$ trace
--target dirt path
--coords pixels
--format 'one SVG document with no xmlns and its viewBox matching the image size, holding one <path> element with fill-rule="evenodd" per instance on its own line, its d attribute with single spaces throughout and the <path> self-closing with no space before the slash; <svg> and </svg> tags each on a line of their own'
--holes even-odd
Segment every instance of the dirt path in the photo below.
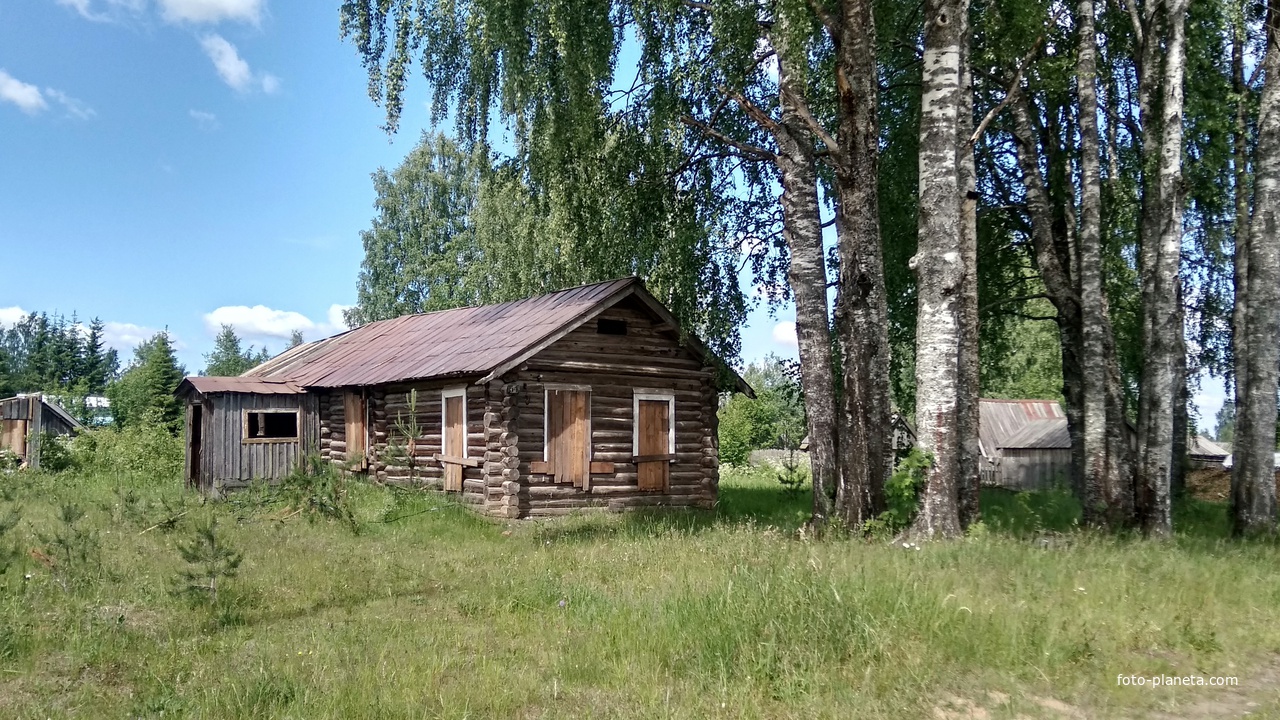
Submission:
<svg viewBox="0 0 1280 720">
<path fill-rule="evenodd" d="M 1133 720 L 1225 720 L 1231 718 L 1267 718 L 1280 717 L 1280 654 L 1240 675 L 1239 686 L 1216 688 L 1172 688 L 1148 691 L 1157 694 L 1155 710 L 1134 710 L 1119 716 Z M 1005 693 L 991 691 L 979 699 L 950 695 L 943 698 L 933 709 L 932 717 L 936 720 L 1091 720 L 1100 714 L 1054 698 L 1036 695 L 1014 698 Z"/>
</svg>

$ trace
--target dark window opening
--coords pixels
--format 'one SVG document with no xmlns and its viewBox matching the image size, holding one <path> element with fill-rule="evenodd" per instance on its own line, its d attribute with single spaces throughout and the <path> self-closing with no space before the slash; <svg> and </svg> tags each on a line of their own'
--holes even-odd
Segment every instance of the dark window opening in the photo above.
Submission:
<svg viewBox="0 0 1280 720">
<path fill-rule="evenodd" d="M 298 417 L 296 412 L 248 412 L 248 439 L 298 439 Z"/>
<path fill-rule="evenodd" d="M 598 319 L 597 331 L 599 334 L 618 335 L 627 335 L 627 322 L 623 320 Z"/>
</svg>

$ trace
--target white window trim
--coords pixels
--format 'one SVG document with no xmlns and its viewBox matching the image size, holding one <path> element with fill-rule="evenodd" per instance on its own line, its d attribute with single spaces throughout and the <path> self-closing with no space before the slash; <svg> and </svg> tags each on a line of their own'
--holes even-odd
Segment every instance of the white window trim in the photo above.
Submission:
<svg viewBox="0 0 1280 720">
<path fill-rule="evenodd" d="M 588 446 L 588 463 L 594 456 L 594 445 L 592 441 L 592 433 L 591 386 L 580 384 L 544 383 L 543 454 L 542 458 L 544 462 L 550 461 L 549 452 L 549 391 L 579 391 L 588 393 L 587 412 L 587 426 L 586 430 Z"/>
<path fill-rule="evenodd" d="M 657 389 L 644 389 L 638 388 L 633 391 L 633 455 L 639 455 L 639 424 L 640 404 L 641 400 L 652 401 L 666 401 L 668 405 L 668 454 L 674 455 L 676 451 L 675 436 L 675 397 L 672 391 Z"/>
<path fill-rule="evenodd" d="M 462 411 L 463 445 L 460 457 L 464 458 L 468 457 L 467 451 L 469 447 L 467 425 L 468 414 L 466 385 L 457 386 L 444 388 L 441 392 L 441 454 L 445 455 L 446 451 L 445 447 L 447 434 L 447 399 L 453 397 L 462 397 Z"/>
</svg>

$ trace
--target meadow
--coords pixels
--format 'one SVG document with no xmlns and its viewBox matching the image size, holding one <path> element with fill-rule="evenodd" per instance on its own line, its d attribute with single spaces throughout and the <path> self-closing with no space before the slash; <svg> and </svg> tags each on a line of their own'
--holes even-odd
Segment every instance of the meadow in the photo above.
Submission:
<svg viewBox="0 0 1280 720">
<path fill-rule="evenodd" d="M 1074 530 L 1078 509 L 1063 492 L 1036 496 L 991 492 L 984 498 L 985 523 L 963 541 L 916 547 L 885 539 L 811 538 L 800 532 L 808 499 L 783 489 L 767 471 L 725 469 L 720 506 L 714 512 L 573 517 L 554 522 L 484 521 L 439 495 L 354 482 L 285 493 L 260 488 L 216 504 L 146 474 L 80 473 L 0 475 L 0 541 L 13 552 L 0 589 L 0 716 L 19 718 L 575 718 L 586 717 L 927 718 L 1280 717 L 1280 546 L 1227 539 L 1224 506 L 1187 500 L 1179 509 L 1179 535 L 1165 543 Z M 244 555 L 236 576 L 219 579 L 217 598 L 175 594 L 187 563 L 177 549 L 213 517 L 218 540 Z M 1117 675 L 1234 676 L 1239 686 L 1147 688 L 1118 685 Z"/>
</svg>

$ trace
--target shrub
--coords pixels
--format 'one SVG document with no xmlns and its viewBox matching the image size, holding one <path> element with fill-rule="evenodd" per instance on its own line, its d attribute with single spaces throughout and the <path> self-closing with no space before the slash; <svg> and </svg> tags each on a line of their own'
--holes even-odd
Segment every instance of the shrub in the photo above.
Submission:
<svg viewBox="0 0 1280 720">
<path fill-rule="evenodd" d="M 311 455 L 293 472 L 281 481 L 280 492 L 286 502 L 296 512 L 304 513 L 312 521 L 319 517 L 338 520 L 345 524 L 355 533 L 359 533 L 360 527 L 350 506 L 346 477 L 340 470 L 316 455 Z"/>
<path fill-rule="evenodd" d="M 918 511 L 918 495 L 925 482 L 925 471 L 932 466 L 933 460 L 932 456 L 914 448 L 899 461 L 885 486 L 886 509 L 876 518 L 867 523 L 866 531 L 872 534 L 893 534 L 909 526 Z"/>
<path fill-rule="evenodd" d="M 174 436 L 161 424 L 130 426 L 122 429 L 102 428 L 85 430 L 70 443 L 70 454 L 73 465 L 81 470 L 111 474 L 123 474 L 158 483 L 169 483 L 180 477 L 184 460 L 182 438 Z"/>
<path fill-rule="evenodd" d="M 40 469 L 49 472 L 60 472 L 71 468 L 74 464 L 74 458 L 69 446 L 73 439 L 66 436 L 59 436 L 52 433 L 43 433 L 39 442 Z"/>
</svg>

